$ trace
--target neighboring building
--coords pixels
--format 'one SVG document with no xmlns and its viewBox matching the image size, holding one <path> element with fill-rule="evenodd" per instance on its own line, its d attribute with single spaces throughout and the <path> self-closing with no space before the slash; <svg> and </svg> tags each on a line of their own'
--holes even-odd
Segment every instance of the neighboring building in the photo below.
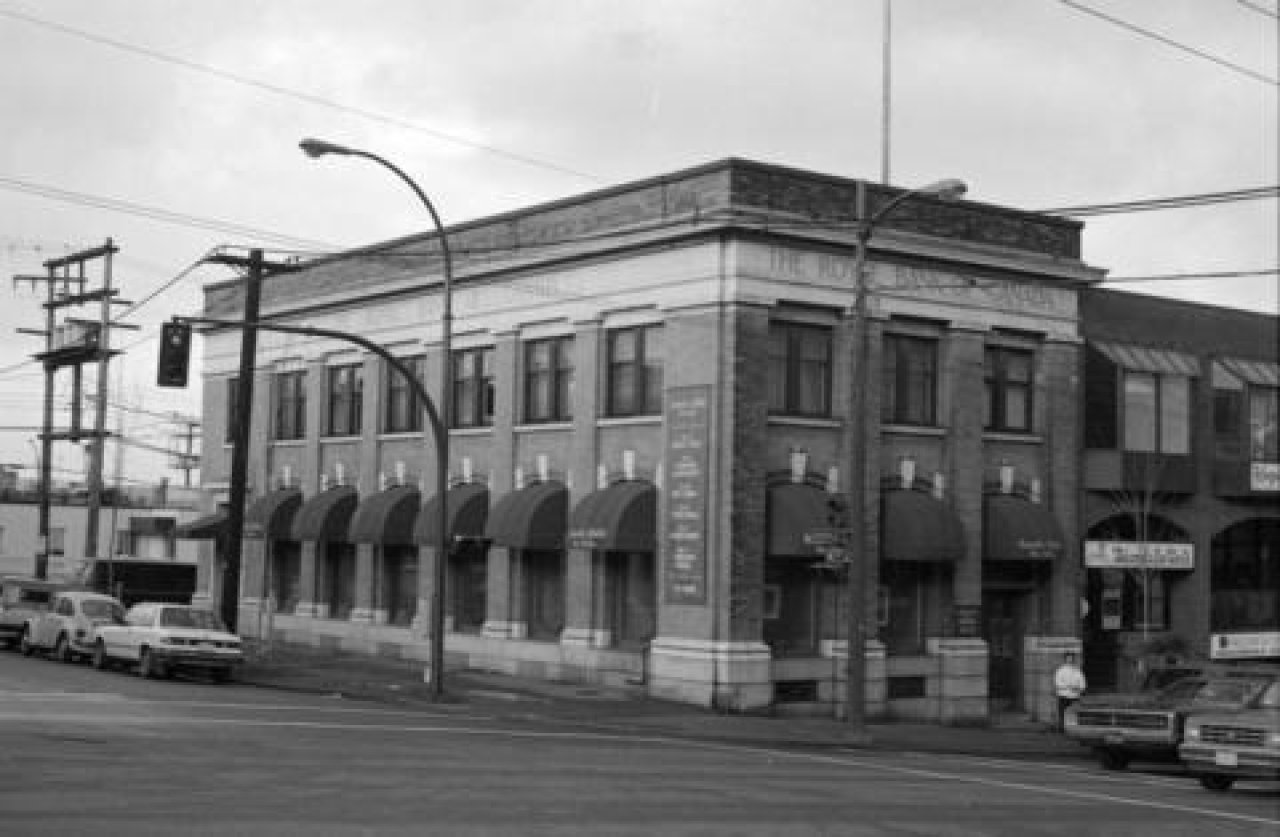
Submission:
<svg viewBox="0 0 1280 837">
<path fill-rule="evenodd" d="M 1079 641 L 1081 588 L 1078 489 L 1082 356 L 1077 296 L 1101 275 L 1081 262 L 1078 222 L 978 203 L 911 198 L 877 226 L 868 259 L 871 299 L 866 439 L 852 438 L 855 217 L 868 217 L 904 190 L 741 160 L 729 160 L 453 227 L 448 236 L 455 257 L 449 531 L 446 639 L 449 663 L 550 678 L 642 682 L 653 695 L 735 710 L 842 712 L 845 647 L 844 569 L 823 547 L 846 528 L 851 451 L 866 444 L 869 576 L 868 707 L 871 714 L 969 724 L 988 719 L 992 699 L 1050 718 L 1049 665 Z M 435 535 L 434 450 L 411 392 L 378 358 L 339 341 L 261 332 L 256 361 L 239 625 L 242 633 L 426 660 Z M 319 261 L 263 282 L 263 319 L 351 331 L 387 347 L 440 392 L 441 272 L 435 235 L 420 235 Z M 213 327 L 204 339 L 204 481 L 212 505 L 227 502 L 240 333 Z M 242 317 L 243 280 L 206 287 L 205 316 Z M 216 597 L 216 548 L 204 546 L 201 595 Z"/>
<path fill-rule="evenodd" d="M 81 486 L 55 485 L 51 488 L 47 572 L 50 579 L 66 581 L 83 580 L 91 560 L 196 566 L 198 542 L 181 538 L 180 527 L 196 518 L 199 497 L 195 491 L 176 489 L 165 485 L 152 488 L 105 491 L 98 515 L 98 548 L 87 551 L 85 541 L 89 522 L 87 495 Z M 0 574 L 31 575 L 36 572 L 36 557 L 39 546 L 40 494 L 32 484 L 15 484 L 0 491 Z"/>
<path fill-rule="evenodd" d="M 1085 622 L 1085 652 L 1091 683 L 1128 685 L 1141 675 L 1138 667 L 1170 655 L 1230 659 L 1280 659 L 1280 317 L 1102 290 L 1093 288 L 1082 296 L 1082 321 L 1087 341 L 1083 528 L 1088 610 Z"/>
</svg>

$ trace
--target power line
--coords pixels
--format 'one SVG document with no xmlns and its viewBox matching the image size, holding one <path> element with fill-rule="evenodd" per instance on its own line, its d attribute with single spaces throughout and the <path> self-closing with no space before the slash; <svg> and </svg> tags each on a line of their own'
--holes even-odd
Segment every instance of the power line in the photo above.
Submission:
<svg viewBox="0 0 1280 837">
<path fill-rule="evenodd" d="M 1273 19 L 1280 19 L 1280 14 L 1267 8 L 1261 6 L 1248 0 L 1236 0 L 1240 5 Z"/>
<path fill-rule="evenodd" d="M 183 68 L 192 71 L 310 104 L 358 116 L 385 124 L 418 132 L 440 140 L 509 159 L 524 164 L 595 182 L 602 182 L 600 177 L 540 159 L 437 130 L 393 116 L 230 72 L 216 67 L 92 33 L 15 11 L 0 9 L 0 15 L 77 38 Z"/>
<path fill-rule="evenodd" d="M 1217 204 L 1280 197 L 1280 186 L 1261 187 L 1172 197 L 1143 199 L 1130 201 L 1035 210 L 1042 213 L 1079 217 L 1170 209 L 1177 209 Z"/>
<path fill-rule="evenodd" d="M 1280 85 L 1280 81 L 1245 67 L 1233 63 L 1196 48 L 1181 43 L 1165 36 L 1071 0 L 1057 0 L 1062 4 L 1079 12 L 1090 15 L 1150 39 L 1157 41 L 1194 56 L 1214 63 L 1238 73 L 1273 86 Z"/>
<path fill-rule="evenodd" d="M 1247 278 L 1280 275 L 1280 269 L 1273 268 L 1255 270 L 1206 272 L 1191 272 L 1142 276 L 1108 277 L 1103 281 L 1107 283 L 1120 283 L 1163 281 L 1197 280 L 1237 278 Z"/>
</svg>

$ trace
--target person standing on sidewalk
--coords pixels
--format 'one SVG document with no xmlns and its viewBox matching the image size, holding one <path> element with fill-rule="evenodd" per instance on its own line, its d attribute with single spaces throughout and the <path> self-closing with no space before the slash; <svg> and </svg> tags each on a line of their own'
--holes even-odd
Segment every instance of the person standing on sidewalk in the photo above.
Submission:
<svg viewBox="0 0 1280 837">
<path fill-rule="evenodd" d="M 1064 656 L 1063 662 L 1054 671 L 1053 680 L 1058 709 L 1057 718 L 1057 729 L 1063 732 L 1065 712 L 1068 707 L 1080 699 L 1087 687 L 1086 678 L 1076 661 L 1076 656 L 1074 652 L 1067 652 Z"/>
</svg>

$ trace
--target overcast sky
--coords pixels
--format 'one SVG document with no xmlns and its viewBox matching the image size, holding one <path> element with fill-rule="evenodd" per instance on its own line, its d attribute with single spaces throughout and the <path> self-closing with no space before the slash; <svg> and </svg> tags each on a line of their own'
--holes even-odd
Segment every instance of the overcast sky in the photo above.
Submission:
<svg viewBox="0 0 1280 837">
<path fill-rule="evenodd" d="M 324 251 L 366 244 L 429 228 L 420 204 L 391 174 L 355 159 L 309 160 L 296 149 L 299 138 L 313 136 L 365 148 L 395 161 L 426 189 L 447 224 L 733 156 L 875 180 L 880 174 L 883 0 L 209 0 L 0 0 L 0 82 L 4 112 L 0 141 L 0 266 L 6 274 L 44 274 L 43 260 L 112 240 L 121 248 L 113 275 L 123 299 L 146 303 L 126 317 L 141 329 L 117 332 L 116 345 L 129 349 L 111 400 L 125 405 L 124 433 L 147 444 L 170 448 L 178 429 L 163 414 L 199 415 L 197 388 L 176 392 L 153 387 L 157 325 L 173 313 L 195 313 L 202 283 L 231 276 L 224 267 L 185 271 L 214 245 L 227 244 Z M 949 176 L 967 180 L 972 199 L 1026 209 L 1043 209 L 1270 187 L 1277 185 L 1277 3 L 1269 0 L 892 0 L 891 183 L 911 187 Z M 1277 266 L 1277 201 L 1271 199 L 1087 219 L 1084 258 L 1117 278 L 1190 273 L 1274 271 Z M 0 462 L 31 465 L 44 376 L 28 357 L 44 344 L 13 329 L 43 326 L 42 291 L 6 282 L 0 319 Z M 1265 276 L 1116 284 L 1117 288 L 1275 313 L 1277 277 Z M 160 475 L 164 459 L 131 446 L 122 457 L 127 478 Z M 84 467 L 79 448 L 61 443 L 54 465 L 73 470 Z"/>
</svg>

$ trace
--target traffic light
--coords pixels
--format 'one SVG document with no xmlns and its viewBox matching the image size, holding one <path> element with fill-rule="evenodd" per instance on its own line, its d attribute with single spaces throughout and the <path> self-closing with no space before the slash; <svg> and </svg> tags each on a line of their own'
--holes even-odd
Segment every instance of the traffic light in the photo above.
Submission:
<svg viewBox="0 0 1280 837">
<path fill-rule="evenodd" d="M 187 387 L 191 339 L 191 326 L 185 323 L 167 322 L 162 325 L 157 373 L 157 384 L 162 387 L 182 388 Z"/>
</svg>

